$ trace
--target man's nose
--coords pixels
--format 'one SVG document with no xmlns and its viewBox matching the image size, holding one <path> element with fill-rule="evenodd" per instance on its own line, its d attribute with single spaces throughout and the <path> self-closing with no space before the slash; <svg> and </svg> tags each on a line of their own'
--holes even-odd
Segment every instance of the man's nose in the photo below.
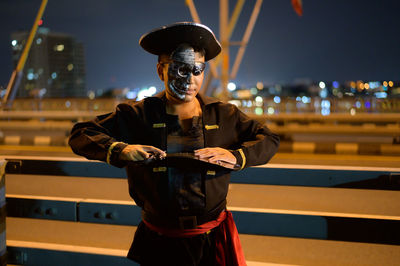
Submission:
<svg viewBox="0 0 400 266">
<path fill-rule="evenodd" d="M 192 79 L 193 75 L 191 72 L 187 74 L 186 79 L 186 83 L 191 84 L 192 83 Z"/>
</svg>

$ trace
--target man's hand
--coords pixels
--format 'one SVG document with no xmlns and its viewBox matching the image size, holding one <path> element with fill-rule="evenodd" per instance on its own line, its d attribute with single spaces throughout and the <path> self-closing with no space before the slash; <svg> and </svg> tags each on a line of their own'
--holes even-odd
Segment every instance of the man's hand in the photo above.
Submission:
<svg viewBox="0 0 400 266">
<path fill-rule="evenodd" d="M 156 156 L 154 157 L 165 158 L 167 154 L 163 151 L 155 147 L 146 145 L 127 145 L 122 151 L 119 157 L 121 160 L 136 161 L 140 161 L 144 160 L 148 158 L 152 155 Z"/>
<path fill-rule="evenodd" d="M 237 161 L 235 156 L 229 151 L 225 149 L 218 147 L 208 147 L 210 148 L 206 148 L 195 150 L 193 155 L 197 156 L 200 160 L 219 165 L 228 168 L 232 169 L 234 168 Z"/>
</svg>

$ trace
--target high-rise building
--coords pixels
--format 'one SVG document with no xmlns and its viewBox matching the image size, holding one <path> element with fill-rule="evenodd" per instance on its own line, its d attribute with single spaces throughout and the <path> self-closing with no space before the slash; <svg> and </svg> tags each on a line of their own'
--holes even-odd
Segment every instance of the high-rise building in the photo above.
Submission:
<svg viewBox="0 0 400 266">
<path fill-rule="evenodd" d="M 33 41 L 24 69 L 24 73 L 17 91 L 17 97 L 79 97 L 86 96 L 85 71 L 84 49 L 83 44 L 78 42 L 70 35 L 50 32 L 49 29 L 41 27 L 38 31 Z M 13 56 L 14 68 L 17 64 L 29 34 L 28 32 L 15 32 L 11 34 L 11 41 Z"/>
</svg>

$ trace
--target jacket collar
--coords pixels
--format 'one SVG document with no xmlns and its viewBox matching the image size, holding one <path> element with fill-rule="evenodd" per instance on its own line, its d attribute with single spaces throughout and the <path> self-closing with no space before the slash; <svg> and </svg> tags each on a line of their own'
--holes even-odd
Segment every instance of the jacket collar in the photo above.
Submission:
<svg viewBox="0 0 400 266">
<path fill-rule="evenodd" d="M 201 103 L 205 106 L 216 103 L 220 102 L 221 101 L 215 98 L 206 96 L 199 93 L 195 96 L 200 100 L 200 104 Z M 164 102 L 166 102 L 166 94 L 164 89 L 163 91 L 151 97 L 146 98 L 149 99 L 156 99 L 160 100 Z"/>
</svg>

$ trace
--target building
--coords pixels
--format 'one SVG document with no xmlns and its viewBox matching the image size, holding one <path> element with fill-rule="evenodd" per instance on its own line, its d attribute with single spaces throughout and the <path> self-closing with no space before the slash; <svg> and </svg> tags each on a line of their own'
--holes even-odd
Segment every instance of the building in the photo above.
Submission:
<svg viewBox="0 0 400 266">
<path fill-rule="evenodd" d="M 81 97 L 86 96 L 85 71 L 84 49 L 83 44 L 76 41 L 74 37 L 66 34 L 49 32 L 49 29 L 40 27 L 33 41 L 24 69 L 24 74 L 17 92 L 17 97 Z M 11 34 L 11 40 L 14 68 L 17 64 L 28 36 L 30 32 L 15 32 Z"/>
</svg>

